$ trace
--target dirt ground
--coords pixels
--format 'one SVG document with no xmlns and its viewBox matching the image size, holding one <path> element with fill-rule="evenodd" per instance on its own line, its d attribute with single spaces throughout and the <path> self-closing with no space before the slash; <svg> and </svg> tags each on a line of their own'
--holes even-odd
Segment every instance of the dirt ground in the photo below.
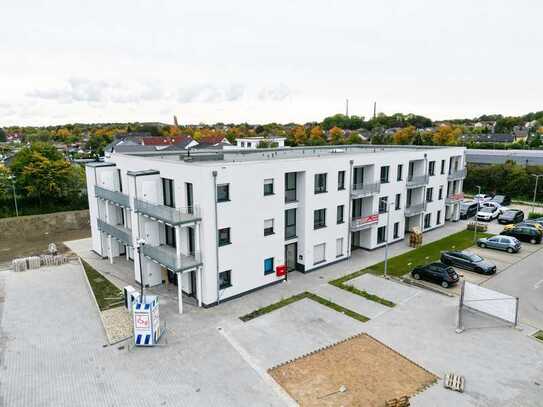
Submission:
<svg viewBox="0 0 543 407">
<path fill-rule="evenodd" d="M 350 339 L 269 370 L 272 377 L 302 406 L 384 406 L 386 400 L 403 396 L 412 396 L 428 387 L 436 381 L 436 376 L 420 367 L 398 353 L 366 334 L 361 334 Z M 343 391 L 338 391 L 343 386 Z"/>
</svg>

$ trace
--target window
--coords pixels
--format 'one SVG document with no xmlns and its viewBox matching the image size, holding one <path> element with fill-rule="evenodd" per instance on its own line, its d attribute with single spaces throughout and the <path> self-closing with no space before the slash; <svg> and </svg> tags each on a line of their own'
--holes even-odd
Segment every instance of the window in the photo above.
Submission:
<svg viewBox="0 0 543 407">
<path fill-rule="evenodd" d="M 399 228 L 400 222 L 396 222 L 395 224 L 394 222 L 393 237 L 395 239 L 399 238 Z"/>
<path fill-rule="evenodd" d="M 119 191 L 122 192 L 123 192 L 123 188 L 122 177 L 121 170 L 119 169 L 117 169 L 117 173 L 119 185 Z"/>
<path fill-rule="evenodd" d="M 388 201 L 388 197 L 382 197 L 380 198 L 379 199 L 379 213 L 386 213 L 387 211 Z"/>
<path fill-rule="evenodd" d="M 245 147 L 245 142 L 243 141 L 241 141 L 241 147 Z"/>
<path fill-rule="evenodd" d="M 426 201 L 428 202 L 432 202 L 433 200 L 433 187 L 428 187 L 426 191 Z"/>
<path fill-rule="evenodd" d="M 318 264 L 323 262 L 326 260 L 325 253 L 325 247 L 326 247 L 325 243 L 321 243 L 323 244 L 315 245 L 313 250 L 314 258 L 314 264 Z"/>
<path fill-rule="evenodd" d="M 274 194 L 274 180 L 272 179 L 265 179 L 264 182 L 264 194 L 265 196 Z"/>
<path fill-rule="evenodd" d="M 224 229 L 219 229 L 219 246 L 223 246 L 226 245 L 231 244 L 230 235 L 230 228 L 222 228 Z"/>
<path fill-rule="evenodd" d="M 443 198 L 443 186 L 442 184 L 439 188 L 438 195 L 438 200 L 442 200 Z"/>
<path fill-rule="evenodd" d="M 296 201 L 297 197 L 296 188 L 297 178 L 297 174 L 294 172 L 290 173 L 286 173 L 285 176 L 285 202 L 291 202 Z"/>
<path fill-rule="evenodd" d="M 174 195 L 173 180 L 169 179 L 162 178 L 163 196 L 163 204 L 166 206 L 171 207 L 175 207 Z"/>
<path fill-rule="evenodd" d="M 232 286 L 231 281 L 231 270 L 225 270 L 227 271 L 220 272 L 219 275 L 219 287 L 220 289 L 224 289 Z"/>
<path fill-rule="evenodd" d="M 441 160 L 441 167 L 440 172 L 442 175 L 445 174 L 445 160 Z"/>
<path fill-rule="evenodd" d="M 389 166 L 382 166 L 380 172 L 380 182 L 383 183 L 388 183 L 389 181 Z"/>
<path fill-rule="evenodd" d="M 338 190 L 344 190 L 345 188 L 345 171 L 339 171 L 338 174 Z"/>
<path fill-rule="evenodd" d="M 431 224 L 431 214 L 429 213 L 424 215 L 424 228 L 429 228 Z"/>
<path fill-rule="evenodd" d="M 340 238 L 336 239 L 336 257 L 340 257 L 343 256 L 343 238 Z"/>
<path fill-rule="evenodd" d="M 337 224 L 341 224 L 344 223 L 344 205 L 338 205 L 337 208 Z"/>
<path fill-rule="evenodd" d="M 384 226 L 380 227 L 379 227 L 377 231 L 377 243 L 380 244 L 385 242 L 386 236 L 386 227 Z"/>
<path fill-rule="evenodd" d="M 401 194 L 396 194 L 395 199 L 395 210 L 397 210 L 401 209 L 401 204 L 400 206 L 401 200 Z"/>
<path fill-rule="evenodd" d="M 217 185 L 217 200 L 218 202 L 222 202 L 229 201 L 229 184 L 219 184 L 221 185 Z"/>
<path fill-rule="evenodd" d="M 400 163 L 397 167 L 397 181 L 401 181 L 403 176 L 403 165 L 401 164 Z"/>
<path fill-rule="evenodd" d="M 175 228 L 171 226 L 167 225 L 164 225 L 165 229 L 165 239 L 166 245 L 173 247 L 176 247 L 176 241 Z"/>
<path fill-rule="evenodd" d="M 441 211 L 440 209 L 437 213 L 436 224 L 437 225 L 441 224 Z"/>
<path fill-rule="evenodd" d="M 327 192 L 327 188 L 326 183 L 327 179 L 327 175 L 328 174 L 325 173 L 321 174 L 315 174 L 314 194 Z"/>
<path fill-rule="evenodd" d="M 264 221 L 264 236 L 268 236 L 274 234 L 274 221 L 273 219 L 269 219 Z"/>
<path fill-rule="evenodd" d="M 430 161 L 429 164 L 429 174 L 430 176 L 434 176 L 435 174 L 435 163 L 437 162 L 433 161 Z"/>
<path fill-rule="evenodd" d="M 252 145 L 252 143 L 251 142 L 247 142 L 247 147 L 249 147 L 249 149 Z"/>
<path fill-rule="evenodd" d="M 186 198 L 188 213 L 193 214 L 194 210 L 193 206 L 193 184 L 191 183 L 185 183 L 186 187 Z"/>
<path fill-rule="evenodd" d="M 326 226 L 326 209 L 319 209 L 314 211 L 314 229 L 317 229 L 322 228 Z"/>
<path fill-rule="evenodd" d="M 272 257 L 273 258 L 268 258 L 264 260 L 264 275 L 266 275 L 270 274 L 274 272 L 274 258 Z"/>
<path fill-rule="evenodd" d="M 406 202 L 406 206 L 408 209 L 411 205 L 412 201 L 412 189 L 407 189 Z"/>
<path fill-rule="evenodd" d="M 285 238 L 288 239 L 296 237 L 296 210 L 294 207 L 293 209 L 285 210 Z"/>
</svg>

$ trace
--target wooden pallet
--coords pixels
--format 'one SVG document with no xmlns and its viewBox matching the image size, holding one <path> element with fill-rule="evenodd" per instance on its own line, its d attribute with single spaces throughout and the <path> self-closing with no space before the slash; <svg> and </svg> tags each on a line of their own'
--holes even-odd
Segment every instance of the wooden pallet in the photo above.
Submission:
<svg viewBox="0 0 543 407">
<path fill-rule="evenodd" d="M 406 396 L 402 396 L 402 397 L 391 399 L 385 402 L 385 407 L 406 407 L 410 406 L 409 398 Z"/>
<path fill-rule="evenodd" d="M 463 376 L 457 375 L 453 373 L 447 373 L 444 378 L 444 387 L 452 390 L 460 392 L 464 392 L 465 380 Z"/>
</svg>

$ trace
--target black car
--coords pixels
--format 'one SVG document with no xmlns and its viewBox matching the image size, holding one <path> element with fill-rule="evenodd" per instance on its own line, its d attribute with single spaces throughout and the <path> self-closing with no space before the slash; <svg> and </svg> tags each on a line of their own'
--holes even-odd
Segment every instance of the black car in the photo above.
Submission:
<svg viewBox="0 0 543 407">
<path fill-rule="evenodd" d="M 493 202 L 497 203 L 501 206 L 506 206 L 511 204 L 511 197 L 510 197 L 506 195 L 495 195 L 491 200 L 491 202 Z"/>
<path fill-rule="evenodd" d="M 541 243 L 542 234 L 539 230 L 534 227 L 525 226 L 521 225 L 517 225 L 510 227 L 506 227 L 501 233 L 501 235 L 513 236 L 519 240 L 532 243 L 532 244 Z"/>
<path fill-rule="evenodd" d="M 498 217 L 498 222 L 501 224 L 507 224 L 516 223 L 520 222 L 524 220 L 524 214 L 522 210 L 518 209 L 509 209 L 504 212 Z"/>
<path fill-rule="evenodd" d="M 527 219 L 522 223 L 529 224 L 538 224 L 542 226 L 543 226 L 543 218 L 538 218 L 534 219 Z"/>
<path fill-rule="evenodd" d="M 467 219 L 472 217 L 476 215 L 478 208 L 478 206 L 477 202 L 461 202 L 460 205 L 460 218 L 463 219 Z"/>
<path fill-rule="evenodd" d="M 411 274 L 414 279 L 418 280 L 422 279 L 440 284 L 442 287 L 446 288 L 457 283 L 459 280 L 459 276 L 453 268 L 444 264 L 439 262 L 435 262 L 427 265 L 423 265 L 417 266 L 412 270 Z"/>
<path fill-rule="evenodd" d="M 496 271 L 496 265 L 484 259 L 476 254 L 467 252 L 445 251 L 441 255 L 441 262 L 445 264 L 445 265 L 454 266 L 464 269 L 473 271 L 482 274 L 494 274 Z"/>
</svg>

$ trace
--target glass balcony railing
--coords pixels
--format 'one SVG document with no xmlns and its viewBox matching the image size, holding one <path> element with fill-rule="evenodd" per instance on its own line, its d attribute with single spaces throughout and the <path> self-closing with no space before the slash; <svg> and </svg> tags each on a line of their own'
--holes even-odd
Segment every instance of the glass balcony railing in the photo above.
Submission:
<svg viewBox="0 0 543 407">
<path fill-rule="evenodd" d="M 410 206 L 405 208 L 405 216 L 411 216 L 424 212 L 426 209 L 426 202 L 422 202 L 424 203 L 414 204 L 410 205 Z"/>
<path fill-rule="evenodd" d="M 448 176 L 448 180 L 451 180 L 462 179 L 466 177 L 467 172 L 465 168 L 458 170 L 453 170 L 449 172 Z"/>
<path fill-rule="evenodd" d="M 134 210 L 141 214 L 168 224 L 174 226 L 186 223 L 190 223 L 200 219 L 199 208 L 195 207 L 174 208 L 164 205 L 151 203 L 137 199 L 134 199 Z"/>
<path fill-rule="evenodd" d="M 95 185 L 95 193 L 96 197 L 102 199 L 110 201 L 126 208 L 130 207 L 129 199 L 128 195 L 118 191 L 114 191 Z"/>
<path fill-rule="evenodd" d="M 165 245 L 156 246 L 150 245 L 144 245 L 141 250 L 143 255 L 148 258 L 166 268 L 174 272 L 178 272 L 196 267 L 202 264 L 201 260 L 201 256 L 199 252 L 194 252 L 188 255 L 181 254 L 183 255 L 178 256 L 175 248 Z"/>
<path fill-rule="evenodd" d="M 464 196 L 463 192 L 459 192 L 461 193 L 451 194 L 446 197 L 446 204 L 450 204 L 458 202 L 463 201 L 464 197 Z"/>
<path fill-rule="evenodd" d="M 428 184 L 429 178 L 429 177 L 426 173 L 425 175 L 411 176 L 408 177 L 407 182 L 407 187 L 410 188 L 414 188 L 423 186 Z"/>
<path fill-rule="evenodd" d="M 377 223 L 379 219 L 379 214 L 374 214 L 370 215 L 351 218 L 351 230 L 354 231 L 365 229 Z"/>
<path fill-rule="evenodd" d="M 375 183 L 365 183 L 353 184 L 352 187 L 351 194 L 354 196 L 368 196 L 370 195 L 379 193 L 381 184 L 379 182 Z"/>
<path fill-rule="evenodd" d="M 97 219 L 98 227 L 99 230 L 107 234 L 117 240 L 127 245 L 131 246 L 133 245 L 132 236 L 131 230 L 120 225 L 112 225 L 100 219 Z"/>
</svg>

